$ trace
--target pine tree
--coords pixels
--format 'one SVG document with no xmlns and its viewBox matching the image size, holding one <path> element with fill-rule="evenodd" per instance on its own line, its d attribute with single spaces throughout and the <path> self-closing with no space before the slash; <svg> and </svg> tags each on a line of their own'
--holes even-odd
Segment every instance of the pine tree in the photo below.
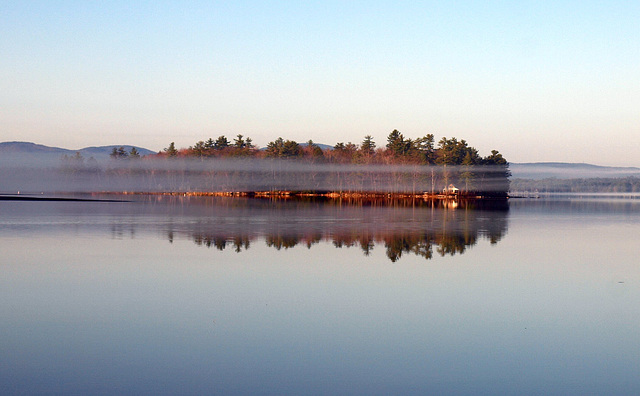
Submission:
<svg viewBox="0 0 640 396">
<path fill-rule="evenodd" d="M 177 149 L 175 147 L 175 143 L 173 142 L 171 142 L 169 146 L 170 147 L 165 148 L 164 151 L 168 157 L 176 157 L 178 153 Z"/>
<path fill-rule="evenodd" d="M 135 147 L 132 147 L 129 153 L 129 158 L 135 159 L 139 159 L 140 158 L 140 154 L 139 153 Z"/>
</svg>

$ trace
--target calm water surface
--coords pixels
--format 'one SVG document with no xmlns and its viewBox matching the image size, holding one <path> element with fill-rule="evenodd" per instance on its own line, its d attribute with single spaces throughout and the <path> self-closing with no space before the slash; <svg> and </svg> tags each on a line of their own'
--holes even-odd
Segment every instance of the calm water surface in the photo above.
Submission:
<svg viewBox="0 0 640 396">
<path fill-rule="evenodd" d="M 508 206 L 477 208 L 400 204 L 386 206 L 228 199 L 137 198 L 134 202 L 38 202 L 0 201 L 0 394 L 13 394 L 469 394 L 640 394 L 640 199 L 565 197 L 555 199 L 511 200 Z"/>
</svg>

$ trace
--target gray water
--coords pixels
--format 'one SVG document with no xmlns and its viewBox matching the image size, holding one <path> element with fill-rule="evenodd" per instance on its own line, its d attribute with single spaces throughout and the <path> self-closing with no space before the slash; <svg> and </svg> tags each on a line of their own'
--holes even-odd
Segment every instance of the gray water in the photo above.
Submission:
<svg viewBox="0 0 640 396">
<path fill-rule="evenodd" d="M 426 203 L 352 204 L 210 198 L 134 197 L 133 202 L 48 202 L 0 201 L 0 394 L 606 394 L 640 394 L 640 292 L 640 200 L 630 197 L 566 197 L 510 201 L 508 205 L 440 207 Z"/>
</svg>

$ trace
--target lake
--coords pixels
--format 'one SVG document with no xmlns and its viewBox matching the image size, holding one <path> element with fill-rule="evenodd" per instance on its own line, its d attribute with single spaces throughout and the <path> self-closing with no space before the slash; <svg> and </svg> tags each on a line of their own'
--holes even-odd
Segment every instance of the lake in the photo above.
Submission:
<svg viewBox="0 0 640 396">
<path fill-rule="evenodd" d="M 503 204 L 433 204 L 426 202 L 356 202 L 150 196 L 126 196 L 129 202 L 0 201 L 0 318 L 0 394 L 450 394 L 454 395 L 503 394 L 640 394 L 640 196 L 569 196 L 535 199 L 512 199 Z"/>
</svg>

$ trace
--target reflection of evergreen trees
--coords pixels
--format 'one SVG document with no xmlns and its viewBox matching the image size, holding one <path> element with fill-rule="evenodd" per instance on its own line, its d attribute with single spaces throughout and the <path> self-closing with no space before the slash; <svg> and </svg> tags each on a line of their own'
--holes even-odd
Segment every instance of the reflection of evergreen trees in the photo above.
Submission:
<svg viewBox="0 0 640 396">
<path fill-rule="evenodd" d="M 236 252 L 240 252 L 249 248 L 251 241 L 249 237 L 245 236 L 234 236 L 230 238 L 222 236 L 213 236 L 200 233 L 192 234 L 192 238 L 197 246 L 205 246 L 209 248 L 214 247 L 218 250 L 222 251 L 231 245 Z M 172 234 L 170 238 L 174 238 Z"/>
<path fill-rule="evenodd" d="M 207 231 L 204 223 L 198 226 L 199 230 L 188 235 L 197 245 L 220 250 L 231 248 L 237 252 L 247 250 L 254 241 L 264 239 L 266 246 L 280 250 L 292 248 L 300 245 L 309 248 L 323 241 L 330 243 L 337 248 L 360 248 L 365 255 L 369 255 L 378 246 L 383 246 L 390 261 L 397 262 L 403 255 L 410 254 L 430 259 L 435 255 L 444 256 L 465 253 L 468 248 L 477 244 L 479 240 L 486 239 L 492 244 L 497 243 L 506 233 L 508 222 L 508 204 L 504 203 L 497 204 L 460 202 L 455 210 L 440 207 L 433 201 L 431 205 L 403 206 L 407 202 L 395 202 L 400 206 L 394 207 L 363 206 L 359 207 L 334 205 L 309 201 L 277 203 L 267 210 L 274 215 L 274 222 L 267 222 L 263 228 L 250 235 L 246 233 L 236 234 L 228 231 L 216 230 Z M 352 222 L 347 226 L 336 220 L 342 217 L 332 217 L 333 221 L 321 222 L 319 226 L 306 220 L 305 214 L 311 217 L 329 208 L 347 212 L 345 218 L 351 217 L 351 212 L 372 211 L 376 214 L 371 222 Z M 293 224 L 289 227 L 275 221 L 284 216 L 293 220 L 300 215 L 303 221 Z M 403 222 L 403 216 L 413 215 L 412 222 Z M 385 216 L 389 216 L 390 221 L 383 221 Z M 257 202 L 259 207 L 267 200 Z"/>
<path fill-rule="evenodd" d="M 277 250 L 286 249 L 294 247 L 299 243 L 299 238 L 295 236 L 270 235 L 269 235 L 268 234 L 265 238 L 267 246 L 273 247 Z"/>
<path fill-rule="evenodd" d="M 289 199 L 221 197 L 155 196 L 130 196 L 134 202 L 109 207 L 121 214 L 118 219 L 136 219 L 136 221 L 115 221 L 109 226 L 113 238 L 133 237 L 143 231 L 158 232 L 171 243 L 187 239 L 202 247 L 223 251 L 244 252 L 257 242 L 278 250 L 285 250 L 299 246 L 309 249 L 321 243 L 330 244 L 337 248 L 359 249 L 367 256 L 379 248 L 393 263 L 407 255 L 414 255 L 430 259 L 437 257 L 466 253 L 468 249 L 483 240 L 495 245 L 507 232 L 509 204 L 516 205 L 520 202 L 492 201 L 457 201 L 373 198 L 369 199 Z M 584 204 L 577 209 L 595 211 L 601 210 L 598 205 Z M 551 204 L 543 199 L 529 204 L 529 210 L 536 210 L 537 205 Z M 546 213 L 552 209 L 544 208 Z"/>
<path fill-rule="evenodd" d="M 301 245 L 309 248 L 323 241 L 329 242 L 337 248 L 359 247 L 366 256 L 370 255 L 376 245 L 383 245 L 387 256 L 392 262 L 396 262 L 404 254 L 412 254 L 429 259 L 433 258 L 434 251 L 441 256 L 460 254 L 464 253 L 467 248 L 478 243 L 479 235 L 484 235 L 492 245 L 496 243 L 504 236 L 506 229 L 506 220 L 497 229 L 480 232 L 476 231 L 469 231 L 462 234 L 444 232 L 439 234 L 435 233 L 381 233 L 371 237 L 358 238 L 351 235 L 315 236 L 310 237 L 290 235 L 267 234 L 263 237 L 267 246 L 279 250 L 292 248 Z M 222 251 L 231 246 L 237 253 L 249 248 L 252 242 L 262 238 L 257 236 L 252 238 L 232 236 L 193 234 L 192 238 L 196 245 L 212 248 Z"/>
</svg>

